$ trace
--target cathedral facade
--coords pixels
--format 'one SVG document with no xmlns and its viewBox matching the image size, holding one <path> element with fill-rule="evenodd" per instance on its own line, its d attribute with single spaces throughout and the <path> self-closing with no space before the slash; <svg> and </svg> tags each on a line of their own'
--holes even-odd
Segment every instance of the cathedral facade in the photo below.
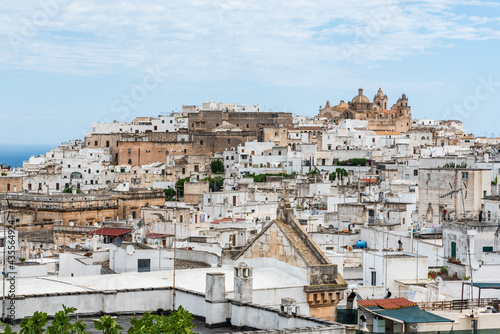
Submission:
<svg viewBox="0 0 500 334">
<path fill-rule="evenodd" d="M 339 104 L 335 106 L 331 106 L 329 101 L 327 101 L 325 107 L 320 109 L 317 117 L 321 118 L 325 118 L 337 124 L 344 119 L 349 119 L 368 120 L 368 130 L 381 131 L 391 131 L 406 132 L 411 129 L 411 108 L 408 104 L 408 99 L 404 93 L 389 110 L 387 94 L 386 96 L 380 87 L 372 101 L 362 94 L 364 89 L 360 88 L 357 95 L 347 103 L 341 100 Z"/>
</svg>

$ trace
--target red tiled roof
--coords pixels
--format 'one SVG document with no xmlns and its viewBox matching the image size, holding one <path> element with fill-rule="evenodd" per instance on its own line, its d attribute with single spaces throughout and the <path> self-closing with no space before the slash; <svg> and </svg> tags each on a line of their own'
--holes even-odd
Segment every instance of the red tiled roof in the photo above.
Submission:
<svg viewBox="0 0 500 334">
<path fill-rule="evenodd" d="M 119 236 L 128 233 L 132 231 L 132 229 L 111 228 L 110 228 L 100 228 L 89 233 L 92 234 L 100 235 L 113 236 Z"/>
<path fill-rule="evenodd" d="M 377 179 L 375 178 L 362 178 L 361 181 L 367 183 L 377 183 Z"/>
<path fill-rule="evenodd" d="M 412 306 L 416 306 L 417 304 L 405 298 L 393 298 L 391 299 L 385 299 L 363 300 L 358 300 L 357 302 L 359 306 L 368 307 L 372 307 L 376 306 L 380 307 L 384 309 L 396 309 L 408 307 Z"/>
<path fill-rule="evenodd" d="M 215 224 L 220 224 L 220 222 L 223 222 L 232 221 L 232 218 L 221 218 L 223 219 L 216 220 L 210 223 Z M 241 221 L 245 219 L 239 218 L 234 219 L 237 221 Z"/>
</svg>

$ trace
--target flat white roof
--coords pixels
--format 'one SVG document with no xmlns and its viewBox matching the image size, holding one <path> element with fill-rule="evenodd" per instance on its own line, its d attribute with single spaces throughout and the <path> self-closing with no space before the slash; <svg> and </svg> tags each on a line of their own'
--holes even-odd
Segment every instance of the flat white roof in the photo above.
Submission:
<svg viewBox="0 0 500 334">
<path fill-rule="evenodd" d="M 70 277 L 63 277 L 49 276 L 34 278 L 18 278 L 16 295 L 74 292 L 85 291 L 102 291 L 106 290 L 167 287 L 173 286 L 173 270 L 168 271 L 162 271 L 141 273 L 135 272 L 105 275 Z M 202 293 L 205 293 L 206 274 L 210 272 L 220 272 L 225 274 L 226 292 L 234 292 L 234 266 L 224 266 L 219 268 L 203 268 L 176 270 L 176 287 L 182 288 Z M 253 269 L 253 284 L 254 290 L 269 289 L 308 285 L 307 281 L 293 276 L 288 275 L 283 271 L 276 268 Z"/>
</svg>

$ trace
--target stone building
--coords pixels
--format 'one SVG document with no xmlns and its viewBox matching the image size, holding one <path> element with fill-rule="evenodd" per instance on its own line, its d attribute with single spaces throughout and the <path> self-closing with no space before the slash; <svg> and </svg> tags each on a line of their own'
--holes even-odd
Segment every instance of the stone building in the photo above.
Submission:
<svg viewBox="0 0 500 334">
<path fill-rule="evenodd" d="M 408 104 L 408 99 L 404 93 L 389 110 L 388 108 L 388 99 L 381 89 L 379 89 L 372 102 L 363 94 L 363 89 L 360 88 L 357 95 L 347 103 L 341 100 L 339 104 L 335 106 L 331 106 L 330 102 L 327 100 L 325 107 L 320 109 L 317 117 L 326 118 L 338 125 L 340 120 L 349 119 L 368 120 L 368 130 L 378 130 L 406 132 L 410 130 L 412 125 L 411 116 L 411 108 Z"/>
<path fill-rule="evenodd" d="M 0 177 L 0 193 L 7 192 L 22 192 L 23 190 L 23 178 L 25 178 L 21 175 L 6 175 Z"/>
<path fill-rule="evenodd" d="M 110 220 L 116 219 L 139 218 L 141 207 L 164 205 L 164 195 L 162 191 L 152 190 L 133 190 L 128 192 L 93 194 L 59 194 L 55 195 L 37 194 L 0 194 L 0 202 L 2 209 L 8 208 L 12 216 L 15 220 L 16 228 L 19 232 L 19 237 L 29 239 L 43 237 L 45 241 L 49 243 L 53 242 L 57 247 L 74 242 L 84 241 L 86 235 L 91 229 L 95 229 L 94 225 Z"/>
<path fill-rule="evenodd" d="M 292 113 L 264 112 L 233 112 L 222 110 L 201 110 L 196 113 L 189 113 L 189 132 L 195 132 L 199 131 L 204 132 L 210 132 L 227 122 L 239 128 L 243 131 L 248 131 L 252 132 L 256 137 L 260 126 L 279 125 L 287 126 L 292 124 Z"/>
<path fill-rule="evenodd" d="M 419 223 L 423 226 L 441 225 L 444 220 L 465 219 L 478 219 L 479 214 L 482 209 L 482 199 L 491 194 L 491 170 L 487 169 L 459 168 L 420 168 L 418 173 L 419 199 L 417 208 Z"/>
<path fill-rule="evenodd" d="M 331 320 L 336 320 L 336 306 L 343 297 L 344 291 L 348 285 L 338 271 L 336 265 L 331 263 L 319 247 L 308 234 L 294 216 L 293 209 L 289 203 L 282 200 L 277 212 L 277 219 L 268 224 L 236 257 L 236 261 L 241 261 L 245 259 L 262 258 L 271 258 L 306 270 L 309 285 L 303 286 L 306 294 L 311 316 Z"/>
</svg>

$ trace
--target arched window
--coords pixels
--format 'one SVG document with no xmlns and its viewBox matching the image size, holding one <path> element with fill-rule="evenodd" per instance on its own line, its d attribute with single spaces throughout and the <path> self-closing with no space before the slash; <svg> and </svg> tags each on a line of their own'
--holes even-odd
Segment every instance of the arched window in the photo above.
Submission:
<svg viewBox="0 0 500 334">
<path fill-rule="evenodd" d="M 82 174 L 79 172 L 72 172 L 70 175 L 70 179 L 82 179 Z"/>
</svg>

